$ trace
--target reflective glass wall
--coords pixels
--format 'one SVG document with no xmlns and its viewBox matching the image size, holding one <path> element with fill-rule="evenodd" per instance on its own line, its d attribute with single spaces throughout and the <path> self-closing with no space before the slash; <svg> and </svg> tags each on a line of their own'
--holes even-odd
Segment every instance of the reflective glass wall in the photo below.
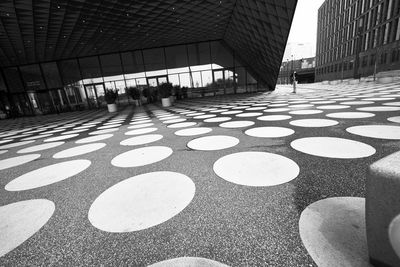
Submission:
<svg viewBox="0 0 400 267">
<path fill-rule="evenodd" d="M 249 92 L 257 91 L 257 82 L 229 49 L 227 49 L 221 41 L 211 41 L 198 43 L 132 51 L 64 60 L 52 62 L 5 68 L 1 71 L 0 89 L 8 93 L 16 104 L 19 113 L 23 115 L 52 113 L 89 108 L 98 108 L 106 105 L 104 98 L 105 89 L 119 89 L 118 104 L 128 104 L 130 101 L 125 88 L 134 87 L 141 89 L 157 90 L 157 86 L 164 82 L 169 82 L 176 86 L 187 87 L 187 97 L 194 97 Z M 11 104 L 2 102 L 0 109 L 4 110 Z"/>
</svg>

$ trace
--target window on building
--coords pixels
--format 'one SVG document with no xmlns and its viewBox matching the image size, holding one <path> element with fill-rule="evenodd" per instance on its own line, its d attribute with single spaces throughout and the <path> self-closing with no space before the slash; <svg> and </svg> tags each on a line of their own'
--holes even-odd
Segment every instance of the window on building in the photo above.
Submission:
<svg viewBox="0 0 400 267">
<path fill-rule="evenodd" d="M 387 60 L 387 53 L 385 52 L 384 51 L 381 55 L 380 60 L 380 64 L 385 64 Z"/>
<path fill-rule="evenodd" d="M 370 66 L 373 66 L 375 64 L 376 56 L 375 54 L 371 54 L 370 59 Z"/>
</svg>

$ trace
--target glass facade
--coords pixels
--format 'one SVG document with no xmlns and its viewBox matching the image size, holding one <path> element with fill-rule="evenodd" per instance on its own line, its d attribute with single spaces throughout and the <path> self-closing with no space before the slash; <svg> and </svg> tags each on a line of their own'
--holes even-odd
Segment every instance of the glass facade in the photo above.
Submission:
<svg viewBox="0 0 400 267">
<path fill-rule="evenodd" d="M 190 44 L 148 49 L 86 57 L 15 67 L 2 68 L 2 73 L 5 80 L 0 79 L 0 90 L 8 93 L 13 98 L 18 98 L 20 114 L 39 114 L 59 112 L 70 110 L 79 110 L 85 108 L 96 108 L 105 106 L 104 95 L 104 89 L 119 89 L 118 104 L 129 103 L 129 98 L 125 89 L 129 87 L 136 87 L 142 90 L 146 88 L 157 90 L 157 86 L 164 82 L 170 82 L 174 85 L 188 88 L 188 97 L 199 97 L 211 95 L 250 92 L 257 91 L 257 82 L 229 49 L 220 40 Z M 0 108 L 4 109 L 4 102 Z"/>
</svg>

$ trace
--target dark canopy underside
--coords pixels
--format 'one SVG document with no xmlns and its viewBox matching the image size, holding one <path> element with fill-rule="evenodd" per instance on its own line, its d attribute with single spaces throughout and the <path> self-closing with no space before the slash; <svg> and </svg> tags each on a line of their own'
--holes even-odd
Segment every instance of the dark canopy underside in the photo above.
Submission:
<svg viewBox="0 0 400 267">
<path fill-rule="evenodd" d="M 155 1 L 143 0 L 138 1 L 126 0 L 1 0 L 0 5 L 0 63 L 1 67 L 87 56 L 115 52 L 221 39 L 250 70 L 259 82 L 270 89 L 274 88 L 287 39 L 297 0 L 159 0 Z"/>
</svg>

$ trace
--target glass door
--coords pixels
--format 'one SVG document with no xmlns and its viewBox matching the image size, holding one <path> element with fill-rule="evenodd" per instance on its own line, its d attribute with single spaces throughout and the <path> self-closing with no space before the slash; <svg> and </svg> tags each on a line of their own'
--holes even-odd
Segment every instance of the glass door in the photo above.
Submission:
<svg viewBox="0 0 400 267">
<path fill-rule="evenodd" d="M 100 83 L 96 84 L 89 84 L 85 85 L 85 89 L 87 93 L 88 99 L 88 100 L 90 107 L 102 107 L 106 106 L 106 104 L 104 94 L 104 85 L 103 83 Z"/>
<path fill-rule="evenodd" d="M 224 74 L 224 70 L 222 69 L 218 70 L 213 70 L 213 74 L 214 84 L 216 94 L 224 94 L 225 92 L 225 87 Z"/>
<path fill-rule="evenodd" d="M 167 76 L 155 76 L 153 77 L 148 77 L 147 80 L 148 86 L 149 86 L 150 102 L 153 102 L 157 100 L 158 98 L 158 87 L 163 83 L 169 82 Z"/>
</svg>

